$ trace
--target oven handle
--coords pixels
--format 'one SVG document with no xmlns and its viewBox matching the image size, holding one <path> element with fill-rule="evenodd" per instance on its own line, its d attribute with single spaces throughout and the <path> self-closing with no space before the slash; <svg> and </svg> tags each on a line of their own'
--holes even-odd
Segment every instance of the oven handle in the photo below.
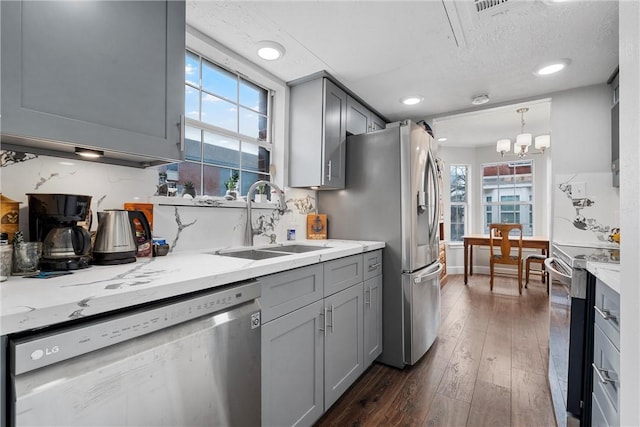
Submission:
<svg viewBox="0 0 640 427">
<path fill-rule="evenodd" d="M 544 263 L 547 270 L 551 272 L 569 280 L 570 282 L 572 275 L 570 272 L 573 270 L 568 265 L 558 258 L 551 257 L 546 259 Z"/>
</svg>

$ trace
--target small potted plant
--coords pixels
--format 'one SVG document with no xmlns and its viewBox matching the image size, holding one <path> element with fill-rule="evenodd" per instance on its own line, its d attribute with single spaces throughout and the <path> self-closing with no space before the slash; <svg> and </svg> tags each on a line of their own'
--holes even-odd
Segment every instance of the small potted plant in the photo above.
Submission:
<svg viewBox="0 0 640 427">
<path fill-rule="evenodd" d="M 264 203 L 268 202 L 268 199 L 266 193 L 266 187 L 268 187 L 264 184 L 261 184 L 257 186 L 257 192 L 258 192 L 255 196 L 255 202 L 258 203 Z"/>
<path fill-rule="evenodd" d="M 193 182 L 191 181 L 185 181 L 183 185 L 184 190 L 183 197 L 187 197 L 187 199 L 189 195 L 191 198 L 195 198 L 196 196 L 195 186 Z"/>
<path fill-rule="evenodd" d="M 230 177 L 225 183 L 226 190 L 225 197 L 228 200 L 234 200 L 237 198 L 238 194 L 237 184 L 239 179 L 239 175 L 238 171 L 233 171 Z"/>
</svg>

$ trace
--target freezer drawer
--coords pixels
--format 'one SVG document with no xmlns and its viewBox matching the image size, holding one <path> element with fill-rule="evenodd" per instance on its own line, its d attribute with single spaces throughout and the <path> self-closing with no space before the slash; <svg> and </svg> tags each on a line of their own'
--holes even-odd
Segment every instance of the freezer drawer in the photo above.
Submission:
<svg viewBox="0 0 640 427">
<path fill-rule="evenodd" d="M 443 267 L 439 262 L 413 273 L 403 274 L 402 278 L 404 297 L 404 356 L 406 364 L 413 365 L 426 353 L 436 338 L 440 322 L 440 273 Z"/>
</svg>

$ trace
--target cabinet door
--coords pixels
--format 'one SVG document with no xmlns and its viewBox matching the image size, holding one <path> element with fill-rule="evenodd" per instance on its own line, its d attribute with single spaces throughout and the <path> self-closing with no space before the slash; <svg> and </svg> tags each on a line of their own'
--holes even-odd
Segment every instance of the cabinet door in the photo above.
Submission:
<svg viewBox="0 0 640 427">
<path fill-rule="evenodd" d="M 375 131 L 385 129 L 386 127 L 386 123 L 379 117 L 373 114 L 371 116 L 371 131 Z"/>
<path fill-rule="evenodd" d="M 347 95 L 347 122 L 346 129 L 349 134 L 355 135 L 369 132 L 371 127 L 369 119 L 370 111 L 363 106 L 353 98 Z"/>
<path fill-rule="evenodd" d="M 322 301 L 318 301 L 272 321 L 262 325 L 262 426 L 312 425 L 323 413 L 323 330 L 324 323 Z"/>
<path fill-rule="evenodd" d="M 380 275 L 364 282 L 364 367 L 365 369 L 372 364 L 375 359 L 382 353 L 382 300 L 381 296 L 382 288 L 382 276 Z"/>
<path fill-rule="evenodd" d="M 323 151 L 323 175 L 322 184 L 327 187 L 339 189 L 345 187 L 345 167 L 346 145 L 346 93 L 326 78 L 324 80 L 324 122 Z"/>
<path fill-rule="evenodd" d="M 325 341 L 324 381 L 325 389 L 325 408 L 329 408 L 363 372 L 363 284 L 360 283 L 325 299 L 325 306 L 327 327 Z"/>
<path fill-rule="evenodd" d="M 12 1 L 2 3 L 2 126 L 3 142 L 8 140 L 29 146 L 47 141 L 46 148 L 72 152 L 71 146 L 84 146 L 151 158 L 171 160 L 180 159 L 180 120 L 184 107 L 185 3 L 181 1 Z"/>
</svg>

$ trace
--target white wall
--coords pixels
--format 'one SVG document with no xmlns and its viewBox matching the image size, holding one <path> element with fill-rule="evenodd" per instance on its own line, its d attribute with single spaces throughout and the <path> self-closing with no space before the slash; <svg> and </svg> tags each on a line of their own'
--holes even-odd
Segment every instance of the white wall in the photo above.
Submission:
<svg viewBox="0 0 640 427">
<path fill-rule="evenodd" d="M 621 180 L 620 184 L 621 210 L 621 231 L 624 236 L 621 240 L 621 369 L 620 401 L 621 425 L 632 426 L 640 426 L 640 407 L 639 403 L 640 389 L 640 309 L 640 250 L 638 245 L 640 234 L 640 216 L 638 215 L 640 203 L 640 87 L 639 83 L 640 69 L 639 43 L 640 39 L 640 3 L 636 1 L 621 1 L 619 7 L 620 108 L 620 138 Z"/>
</svg>

